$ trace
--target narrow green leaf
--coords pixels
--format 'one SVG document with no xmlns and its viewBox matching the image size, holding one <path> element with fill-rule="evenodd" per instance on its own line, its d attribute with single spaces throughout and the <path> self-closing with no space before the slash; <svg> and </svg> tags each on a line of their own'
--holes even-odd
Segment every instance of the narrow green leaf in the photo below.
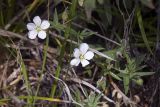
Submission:
<svg viewBox="0 0 160 107">
<path fill-rule="evenodd" d="M 107 0 L 106 3 L 106 5 L 109 5 L 104 7 L 105 11 L 104 9 L 105 12 L 105 15 L 110 26 L 111 24 L 112 26 L 112 9 L 110 5 L 111 5 L 111 1 L 109 0 Z"/>
<path fill-rule="evenodd" d="M 46 38 L 46 43 L 43 48 L 44 48 L 43 51 L 43 59 L 42 68 L 40 73 L 40 77 L 39 81 L 41 81 L 43 77 L 43 73 L 45 69 L 46 62 L 47 58 L 47 52 L 49 41 L 49 37 Z M 35 96 L 33 101 L 33 105 L 35 102 L 35 98 L 38 94 L 40 88 L 40 84 L 38 84 L 38 85 Z"/>
<path fill-rule="evenodd" d="M 28 94 L 30 98 L 27 99 L 27 103 L 30 104 L 32 104 L 33 100 L 31 96 L 31 90 L 29 89 L 31 89 L 28 77 L 28 74 L 23 60 L 21 56 L 20 61 L 21 67 L 21 71 L 23 75 L 25 81 L 25 85 L 27 89 Z"/>
<path fill-rule="evenodd" d="M 129 76 L 125 75 L 127 76 L 123 77 L 124 86 L 125 92 L 125 94 L 127 94 L 129 89 L 129 83 L 130 81 Z"/>
<path fill-rule="evenodd" d="M 88 19 L 91 19 L 91 15 L 92 11 L 96 8 L 96 0 L 85 0 L 84 5 L 86 14 Z"/>
<path fill-rule="evenodd" d="M 132 74 L 132 77 L 137 76 L 145 76 L 152 75 L 156 72 L 136 72 Z"/>
<path fill-rule="evenodd" d="M 153 55 L 153 53 L 149 45 L 146 34 L 144 29 L 143 22 L 140 10 L 141 9 L 137 9 L 137 17 L 139 26 L 143 40 L 149 52 Z"/>
<path fill-rule="evenodd" d="M 141 66 L 135 69 L 135 71 L 137 71 L 141 70 L 146 67 L 146 65 L 142 65 L 144 66 Z"/>
<path fill-rule="evenodd" d="M 122 79 L 117 75 L 112 72 L 110 72 L 110 75 L 114 78 L 120 81 L 122 81 Z"/>
<path fill-rule="evenodd" d="M 0 25 L 3 26 L 5 24 L 3 11 L 2 10 L 0 6 Z"/>
<path fill-rule="evenodd" d="M 70 14 L 69 19 L 71 19 L 75 17 L 76 15 L 76 9 L 77 11 L 76 7 L 77 9 L 77 4 L 78 4 L 77 0 L 72 0 L 72 4 L 70 10 Z"/>
<path fill-rule="evenodd" d="M 57 10 L 55 8 L 54 17 L 54 21 L 53 19 L 54 24 L 58 24 L 58 17 Z"/>
</svg>

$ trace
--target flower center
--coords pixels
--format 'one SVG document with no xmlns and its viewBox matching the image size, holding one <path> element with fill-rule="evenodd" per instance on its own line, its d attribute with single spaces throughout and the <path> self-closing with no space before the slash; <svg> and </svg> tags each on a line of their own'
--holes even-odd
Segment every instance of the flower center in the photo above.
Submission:
<svg viewBox="0 0 160 107">
<path fill-rule="evenodd" d="M 81 60 L 85 59 L 83 54 L 80 54 L 80 60 Z"/>
<path fill-rule="evenodd" d="M 41 30 L 40 26 L 37 26 L 36 28 L 37 32 L 40 32 Z"/>
</svg>

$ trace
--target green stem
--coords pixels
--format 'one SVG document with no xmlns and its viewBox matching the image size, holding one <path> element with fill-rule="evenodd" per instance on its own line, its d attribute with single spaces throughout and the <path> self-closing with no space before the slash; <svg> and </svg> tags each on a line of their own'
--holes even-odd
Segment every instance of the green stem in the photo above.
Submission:
<svg viewBox="0 0 160 107">
<path fill-rule="evenodd" d="M 57 67 L 55 77 L 58 78 L 59 78 L 61 69 L 63 65 L 63 59 L 65 52 L 67 41 L 68 37 L 69 39 L 70 31 L 71 23 L 72 22 L 68 23 L 68 26 L 65 30 L 65 40 L 63 42 L 64 45 L 61 47 L 60 56 L 58 60 L 59 63 Z M 72 4 L 70 10 L 70 14 L 69 19 L 73 19 L 73 18 L 76 14 L 77 0 L 72 0 Z M 51 97 L 54 97 L 55 95 L 56 90 L 57 86 L 57 81 L 56 79 L 52 86 L 51 93 Z"/>
<path fill-rule="evenodd" d="M 39 80 L 39 82 L 42 80 L 42 75 L 45 69 L 46 62 L 47 56 L 47 52 L 49 41 L 49 37 L 47 35 L 46 42 L 46 43 L 44 47 L 43 55 L 43 59 L 42 68 Z M 35 95 L 33 102 L 33 104 L 34 104 L 36 100 L 35 99 L 35 98 L 38 94 L 40 88 L 40 84 L 38 84 L 38 85 Z"/>
</svg>

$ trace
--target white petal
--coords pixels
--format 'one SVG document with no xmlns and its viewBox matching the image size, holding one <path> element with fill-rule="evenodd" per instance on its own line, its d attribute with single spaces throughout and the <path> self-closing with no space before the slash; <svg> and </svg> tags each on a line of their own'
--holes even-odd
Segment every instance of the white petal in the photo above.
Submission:
<svg viewBox="0 0 160 107">
<path fill-rule="evenodd" d="M 27 29 L 30 30 L 34 30 L 36 27 L 34 23 L 28 23 L 27 25 Z"/>
<path fill-rule="evenodd" d="M 37 35 L 38 34 L 36 30 L 33 30 L 28 32 L 28 37 L 31 39 L 35 39 Z"/>
<path fill-rule="evenodd" d="M 88 61 L 84 59 L 82 60 L 81 61 L 82 67 L 84 67 L 89 64 L 89 61 Z"/>
<path fill-rule="evenodd" d="M 40 26 L 41 24 L 41 20 L 39 16 L 35 16 L 33 19 L 33 23 L 34 22 L 36 26 Z"/>
<path fill-rule="evenodd" d="M 43 20 L 41 26 L 40 25 L 41 29 L 46 30 L 48 27 L 49 29 L 50 24 L 49 21 L 45 20 Z"/>
<path fill-rule="evenodd" d="M 41 39 L 45 39 L 46 37 L 46 32 L 45 31 L 41 31 L 38 33 L 38 37 Z"/>
<path fill-rule="evenodd" d="M 75 48 L 73 54 L 75 58 L 79 58 L 80 54 L 81 54 L 79 49 L 77 48 Z"/>
<path fill-rule="evenodd" d="M 74 66 L 72 65 L 77 66 L 78 66 L 80 62 L 80 59 L 76 58 L 75 58 L 71 60 L 70 65 Z"/>
<path fill-rule="evenodd" d="M 85 59 L 89 60 L 93 58 L 94 57 L 94 53 L 90 51 L 88 51 L 84 56 Z"/>
<path fill-rule="evenodd" d="M 84 56 L 85 52 L 86 53 L 89 48 L 88 44 L 84 43 L 83 43 L 81 44 L 80 45 L 80 50 Z"/>
</svg>

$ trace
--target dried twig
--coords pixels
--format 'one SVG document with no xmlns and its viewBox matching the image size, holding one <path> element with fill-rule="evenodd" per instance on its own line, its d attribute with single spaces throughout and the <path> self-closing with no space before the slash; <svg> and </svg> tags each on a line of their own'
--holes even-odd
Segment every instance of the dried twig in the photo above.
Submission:
<svg viewBox="0 0 160 107">
<path fill-rule="evenodd" d="M 103 96 L 103 98 L 110 102 L 115 104 L 115 102 L 106 96 L 98 89 L 89 83 L 78 78 L 70 78 L 70 80 L 74 81 L 74 82 L 82 84 L 90 88 L 99 94 Z"/>
<path fill-rule="evenodd" d="M 15 37 L 25 41 L 27 41 L 34 45 L 39 45 L 39 43 L 35 43 L 35 41 L 32 41 L 28 39 L 24 36 L 21 35 L 17 33 L 11 32 L 6 30 L 0 29 L 0 35 L 6 37 L 11 37 L 11 38 Z"/>
<path fill-rule="evenodd" d="M 67 93 L 70 101 L 73 101 L 69 103 L 71 103 L 76 104 L 82 107 L 84 106 L 82 105 L 81 104 L 77 102 L 73 99 L 71 94 L 69 88 L 65 82 L 59 78 L 56 77 L 51 74 L 50 74 L 53 78 L 63 83 L 65 87 L 65 90 Z"/>
<path fill-rule="evenodd" d="M 125 103 L 126 104 L 135 104 L 135 102 L 134 102 L 123 93 L 118 87 L 112 80 L 110 76 L 109 79 L 111 84 L 114 88 L 114 89 L 118 91 L 118 94 L 119 92 L 122 96 Z"/>
</svg>

